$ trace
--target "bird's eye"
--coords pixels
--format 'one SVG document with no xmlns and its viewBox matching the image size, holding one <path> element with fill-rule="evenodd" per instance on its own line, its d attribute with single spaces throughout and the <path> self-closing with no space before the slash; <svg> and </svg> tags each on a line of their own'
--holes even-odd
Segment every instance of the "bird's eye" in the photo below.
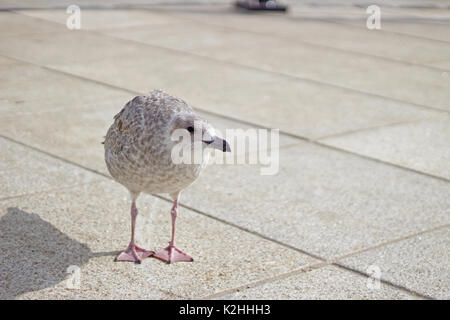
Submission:
<svg viewBox="0 0 450 320">
<path fill-rule="evenodd" d="M 186 129 L 191 133 L 194 132 L 194 127 L 190 126 Z"/>
</svg>

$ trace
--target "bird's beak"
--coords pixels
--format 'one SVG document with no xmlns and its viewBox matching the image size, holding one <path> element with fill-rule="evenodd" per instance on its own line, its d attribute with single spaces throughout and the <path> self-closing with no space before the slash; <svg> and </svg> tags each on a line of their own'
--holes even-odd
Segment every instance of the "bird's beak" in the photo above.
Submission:
<svg viewBox="0 0 450 320">
<path fill-rule="evenodd" d="M 231 152 L 231 149 L 227 141 L 219 137 L 215 136 L 210 140 L 208 141 L 203 140 L 203 142 L 211 146 L 212 148 L 220 150 L 224 152 Z"/>
</svg>

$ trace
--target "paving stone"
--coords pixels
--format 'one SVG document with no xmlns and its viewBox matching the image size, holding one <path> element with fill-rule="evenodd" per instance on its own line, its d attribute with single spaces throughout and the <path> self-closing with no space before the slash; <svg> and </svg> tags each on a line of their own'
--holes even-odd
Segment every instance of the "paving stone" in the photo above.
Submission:
<svg viewBox="0 0 450 320">
<path fill-rule="evenodd" d="M 321 46 L 322 50 L 338 49 L 343 51 L 382 57 L 389 59 L 412 63 L 420 63 L 425 64 L 430 61 L 441 60 L 450 54 L 450 43 L 424 38 L 414 37 L 392 32 L 385 32 L 384 20 L 382 30 L 367 30 L 365 20 L 359 26 L 343 24 L 323 19 L 311 19 L 293 18 L 294 13 L 288 16 L 267 16 L 263 17 L 257 16 L 238 14 L 228 10 L 212 15 L 187 12 L 175 14 L 177 17 L 187 19 L 186 23 L 173 26 L 176 34 L 170 28 L 158 27 L 150 29 L 145 27 L 127 28 L 119 30 L 103 31 L 116 36 L 187 50 L 194 50 L 201 54 L 205 48 L 226 44 L 230 46 L 236 42 L 239 48 L 245 40 L 241 37 L 258 37 L 263 36 L 268 39 L 282 38 L 300 43 Z M 184 38 L 184 42 L 180 39 L 184 33 L 196 34 L 196 37 Z M 368 16 L 361 7 L 364 19 Z"/>
<path fill-rule="evenodd" d="M 85 29 L 96 30 L 106 28 L 110 29 L 144 25 L 149 27 L 153 27 L 159 25 L 167 25 L 179 22 L 178 18 L 158 13 L 154 13 L 148 10 L 136 9 L 108 9 L 108 8 L 100 10 L 87 8 L 81 5 L 80 24 L 81 29 Z M 70 15 L 65 10 L 51 9 L 49 10 L 19 10 L 18 12 L 26 16 L 33 17 L 65 25 L 67 20 Z"/>
<path fill-rule="evenodd" d="M 377 97 L 370 97 L 366 95 L 316 84 L 305 81 L 279 80 L 268 83 L 256 84 L 248 84 L 245 88 L 239 87 L 232 88 L 224 100 L 218 100 L 213 103 L 204 103 L 199 106 L 232 118 L 243 119 L 271 128 L 279 128 L 286 132 L 313 140 L 341 133 L 356 131 L 363 129 L 425 119 L 437 119 L 443 116 L 443 112 L 411 106 L 411 105 Z"/>
<path fill-rule="evenodd" d="M 371 266 L 376 266 L 380 272 L 381 278 L 396 284 L 437 299 L 450 299 L 450 255 L 448 250 L 450 243 L 450 229 L 448 227 L 419 235 L 405 240 L 391 243 L 369 251 L 355 255 L 340 261 L 342 264 L 364 272 Z M 447 215 L 450 211 L 447 207 Z"/>
<path fill-rule="evenodd" d="M 40 33 L 51 33 L 58 32 L 62 27 L 59 25 L 47 23 L 43 23 L 38 19 L 25 16 L 17 13 L 4 11 L 0 11 L 0 37 L 2 42 L 8 41 L 16 36 L 33 34 Z"/>
<path fill-rule="evenodd" d="M 450 70 L 450 60 L 440 60 L 442 61 L 437 61 L 429 63 L 429 65 L 435 67 L 439 68 L 443 70 L 441 74 L 442 78 L 443 81 L 450 82 L 450 75 L 449 77 L 450 71 L 444 71 L 446 70 Z"/>
<path fill-rule="evenodd" d="M 449 222 L 450 215 L 448 215 L 450 183 L 341 152 L 305 143 L 301 145 L 281 149 L 279 157 L 279 172 L 275 175 L 261 175 L 261 166 L 250 165 L 209 166 L 196 183 L 185 190 L 181 197 L 181 202 L 203 212 L 211 212 L 214 216 L 327 259 L 336 257 L 379 244 L 386 241 L 439 226 Z"/>
<path fill-rule="evenodd" d="M 103 85 L 88 81 L 84 81 L 72 76 L 53 71 L 37 66 L 11 59 L 4 58 L 0 58 L 0 80 L 2 84 L 2 89 L 0 92 L 0 118 L 7 119 L 8 123 L 19 121 L 23 117 L 28 115 L 35 116 L 43 113 L 63 111 L 65 112 L 69 111 L 74 115 L 81 109 L 91 109 L 100 108 L 106 105 L 113 105 L 115 101 L 119 101 L 124 104 L 131 93 L 121 90 L 114 90 Z M 42 126 L 42 125 L 28 118 L 28 125 Z M 55 124 L 59 123 L 56 119 Z"/>
<path fill-rule="evenodd" d="M 60 70 L 138 92 L 147 92 L 154 88 L 161 88 L 188 101 L 197 108 L 211 111 L 237 119 L 247 119 L 253 123 L 274 128 L 279 128 L 288 132 L 314 139 L 323 136 L 375 126 L 434 117 L 435 112 L 402 103 L 304 81 L 287 80 L 283 77 L 215 62 L 192 56 L 180 55 L 179 53 L 151 47 L 137 43 L 130 43 L 89 33 L 72 33 L 50 38 L 41 37 L 34 39 L 40 42 L 44 41 L 48 52 L 46 56 L 29 54 L 34 51 L 31 39 L 27 44 L 31 47 L 26 51 L 15 51 L 14 46 L 8 47 L 8 54 L 20 54 L 22 59 L 36 63 L 41 63 Z M 79 56 L 71 56 L 76 47 L 90 48 L 92 43 L 96 43 L 94 52 L 90 54 L 83 53 Z M 128 56 L 133 52 L 133 59 L 123 58 Z M 279 112 L 272 112 L 274 106 L 278 108 Z M 97 54 L 101 51 L 106 53 L 101 57 Z M 47 56 L 54 56 L 53 62 Z M 116 50 L 107 50 L 113 46 Z"/>
<path fill-rule="evenodd" d="M 383 30 L 414 36 L 421 37 L 428 39 L 450 42 L 450 36 L 447 31 L 449 27 L 448 24 L 432 23 L 419 23 L 397 22 L 394 21 L 390 22 L 383 22 Z"/>
<path fill-rule="evenodd" d="M 371 279 L 333 266 L 326 266 L 280 280 L 263 284 L 259 286 L 218 297 L 220 299 L 234 299 L 241 300 L 245 299 L 266 300 L 280 299 L 287 300 L 314 300 L 323 299 L 328 300 L 335 299 L 339 300 L 343 299 L 347 300 L 402 299 L 417 299 L 418 297 L 407 293 L 401 290 L 382 283 L 377 288 Z"/>
<path fill-rule="evenodd" d="M 406 167 L 450 180 L 450 150 L 447 145 L 450 139 L 450 120 L 448 116 L 441 117 L 441 119 L 409 123 L 370 130 L 355 133 L 321 140 L 324 144 L 343 149 L 405 167 Z"/>
<path fill-rule="evenodd" d="M 29 149 L 0 137 L 0 199 L 29 194 L 27 193 L 43 192 L 76 185 L 90 183 L 99 180 L 97 176 L 91 173 L 48 156 Z"/>
<path fill-rule="evenodd" d="M 359 91 L 432 107 L 449 110 L 447 86 L 440 81 L 440 71 L 425 67 L 410 65 L 363 55 L 357 55 L 339 51 L 313 47 L 297 42 L 260 35 L 235 32 L 216 31 L 211 28 L 205 28 L 195 33 L 197 37 L 186 37 L 183 33 L 162 39 L 162 43 L 176 43 L 176 39 L 187 44 L 178 46 L 185 49 L 191 47 L 188 51 L 221 60 L 233 62 L 267 71 L 280 73 L 348 88 Z M 444 49 L 440 56 L 445 57 L 448 50 Z M 431 94 L 423 95 L 423 88 L 427 88 L 426 92 Z M 435 57 L 440 55 L 435 52 L 431 55 Z M 448 44 L 442 44 L 442 50 Z M 224 33 L 233 40 L 228 40 Z M 264 55 L 260 49 L 264 47 Z M 432 56 L 427 57 L 433 60 Z"/>
<path fill-rule="evenodd" d="M 305 255 L 183 208 L 179 210 L 177 222 L 177 246 L 195 258 L 193 263 L 166 264 L 156 259 L 147 259 L 140 265 L 113 262 L 114 257 L 128 245 L 130 234 L 129 198 L 125 188 L 105 178 L 105 182 L 77 187 L 59 192 L 52 192 L 0 202 L 1 278 L 2 298 L 31 298 L 35 299 L 62 298 L 66 299 L 107 298 L 121 299 L 126 298 L 198 298 L 236 287 L 244 283 L 256 281 L 297 269 L 318 261 Z M 165 247 L 170 237 L 170 203 L 144 194 L 138 201 L 139 215 L 137 225 L 137 244 L 153 250 Z M 80 267 L 81 280 L 79 289 L 67 290 L 68 269 L 71 265 Z"/>
</svg>

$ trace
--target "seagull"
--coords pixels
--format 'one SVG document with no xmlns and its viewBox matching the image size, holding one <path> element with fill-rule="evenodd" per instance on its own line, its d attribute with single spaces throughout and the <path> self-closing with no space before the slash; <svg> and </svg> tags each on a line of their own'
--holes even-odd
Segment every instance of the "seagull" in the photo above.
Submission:
<svg viewBox="0 0 450 320">
<path fill-rule="evenodd" d="M 218 149 L 224 152 L 230 152 L 230 146 L 225 140 L 216 136 L 214 128 L 205 120 L 195 114 L 194 110 L 183 100 L 168 94 L 161 90 L 153 90 L 147 95 L 135 97 L 127 103 L 119 113 L 115 115 L 113 123 L 108 130 L 103 143 L 105 151 L 105 161 L 108 169 L 113 179 L 128 189 L 131 197 L 131 240 L 126 250 L 122 252 L 116 257 L 116 261 L 127 261 L 139 263 L 144 259 L 152 256 L 167 263 L 171 263 L 184 261 L 189 262 L 194 259 L 175 246 L 175 225 L 178 212 L 178 204 L 181 191 L 193 183 L 198 177 L 207 164 L 209 155 L 213 149 Z M 141 193 L 154 194 L 167 194 L 174 200 L 171 211 L 172 225 L 172 232 L 171 239 L 167 247 L 156 252 L 144 249 L 135 244 L 135 228 L 138 211 L 136 204 L 136 200 Z M 173 150 L 175 146 L 179 145 L 182 137 L 186 137 L 183 146 L 189 145 L 188 151 L 192 153 L 196 146 L 200 146 L 203 154 L 199 161 L 174 161 Z M 174 132 L 179 134 L 179 140 L 173 138 Z"/>
</svg>

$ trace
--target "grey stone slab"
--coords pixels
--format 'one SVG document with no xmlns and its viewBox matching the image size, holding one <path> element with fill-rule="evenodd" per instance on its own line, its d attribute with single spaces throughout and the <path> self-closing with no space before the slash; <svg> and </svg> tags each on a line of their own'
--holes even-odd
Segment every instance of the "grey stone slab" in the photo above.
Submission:
<svg viewBox="0 0 450 320">
<path fill-rule="evenodd" d="M 114 115 L 123 107 L 124 102 L 122 100 L 116 107 L 112 101 L 105 106 L 104 103 L 91 106 L 91 108 L 75 108 L 67 107 L 63 110 L 8 117 L 0 117 L 0 121 L 1 125 L 0 132 L 3 135 L 71 161 L 99 172 L 108 174 L 104 160 L 104 148 L 102 143 L 108 128 L 112 124 Z"/>
<path fill-rule="evenodd" d="M 339 262 L 344 265 L 366 273 L 370 265 L 373 271 L 376 266 L 380 272 L 381 278 L 420 293 L 424 295 L 438 299 L 450 299 L 450 256 L 449 252 L 450 240 L 450 229 L 448 227 L 426 233 L 404 240 L 385 245 L 375 249 L 349 257 Z M 447 207 L 447 215 L 450 212 Z"/>
<path fill-rule="evenodd" d="M 2 68 L 4 70 L 5 67 L 10 67 L 18 65 L 19 65 L 23 64 L 19 61 L 0 56 L 0 68 Z"/>
<path fill-rule="evenodd" d="M 377 5 L 380 9 L 382 22 L 403 22 L 422 23 L 431 22 L 439 23 L 446 22 L 450 16 L 447 9 L 447 6 L 441 2 L 432 5 L 429 1 L 421 1 L 417 2 L 413 1 L 400 1 L 398 4 L 391 1 L 363 1 L 358 3 L 350 3 L 344 4 L 337 2 L 330 4 L 321 2 L 321 5 L 316 5 L 297 3 L 293 4 L 290 14 L 296 18 L 311 19 L 325 19 L 348 23 L 360 24 L 364 26 L 369 15 L 365 10 L 371 5 Z"/>
<path fill-rule="evenodd" d="M 188 52 L 204 56 L 208 56 L 220 59 L 227 57 L 230 50 L 239 50 L 243 49 L 248 50 L 252 47 L 254 51 L 258 51 L 264 47 L 268 47 L 273 42 L 273 38 L 225 27 L 211 25 L 207 24 L 187 21 L 168 28 L 162 26 L 153 28 L 139 27 L 124 28 L 119 30 L 102 30 L 101 33 L 116 37 L 169 48 L 176 50 Z M 240 62 L 237 58 L 235 61 Z"/>
<path fill-rule="evenodd" d="M 140 33 L 134 29 L 128 30 L 114 31 L 114 35 L 171 48 L 175 50 L 180 50 L 267 71 L 279 73 L 343 87 L 359 91 L 432 107 L 449 110 L 447 85 L 441 81 L 441 72 L 425 67 L 405 64 L 390 60 L 382 59 L 366 55 L 361 55 L 335 50 L 327 50 L 322 47 L 316 47 L 286 39 L 270 37 L 264 35 L 213 28 L 198 24 L 189 25 L 179 24 L 169 29 L 165 28 L 159 31 L 142 28 Z M 444 60 L 449 51 L 447 44 L 441 44 L 441 49 L 426 57 L 432 61 L 440 56 Z M 409 51 L 406 46 L 403 56 L 410 55 L 422 45 L 417 43 L 415 48 L 412 44 Z M 382 36 L 373 45 L 387 49 L 386 45 L 381 42 Z M 405 56 L 405 60 L 414 60 Z M 180 32 L 173 32 L 176 28 Z M 360 38 L 367 38 L 361 34 Z M 195 33 L 195 37 L 190 36 Z"/>
<path fill-rule="evenodd" d="M 63 110 L 70 111 L 74 113 L 81 108 L 86 108 L 95 109 L 110 104 L 113 106 L 114 101 L 122 101 L 125 103 L 130 94 L 121 90 L 114 90 L 103 85 L 88 81 L 84 81 L 72 76 L 63 74 L 45 69 L 41 67 L 6 58 L 0 58 L 0 81 L 2 84 L 2 89 L 0 92 L 0 117 L 9 119 L 9 121 L 28 115 L 35 115 L 47 112 L 55 112 Z"/>
<path fill-rule="evenodd" d="M 118 43 L 114 39 L 106 38 L 100 43 L 97 35 L 83 30 L 70 30 L 61 24 L 57 24 L 43 20 L 39 20 L 33 25 L 50 24 L 58 27 L 62 30 L 57 33 L 48 34 L 44 33 L 22 35 L 24 36 L 9 37 L 7 45 L 0 46 L 0 53 L 13 58 L 16 58 L 40 65 L 48 66 L 57 65 L 62 63 L 71 64 L 94 62 L 98 62 L 111 57 L 119 57 L 125 55 L 130 55 L 137 50 L 136 46 L 113 46 Z M 24 16 L 27 19 L 34 20 L 33 18 Z"/>
<path fill-rule="evenodd" d="M 266 83 L 250 83 L 244 87 L 230 87 L 224 99 L 219 99 L 213 103 L 204 103 L 198 106 L 232 118 L 243 119 L 271 128 L 278 128 L 289 133 L 315 140 L 321 137 L 391 124 L 426 119 L 435 119 L 440 117 L 445 113 L 417 107 L 411 105 L 377 97 L 370 97 L 366 95 L 336 88 L 324 86 L 304 81 L 280 80 Z"/>
<path fill-rule="evenodd" d="M 406 104 L 305 81 L 286 80 L 284 77 L 239 67 L 149 46 L 134 42 L 125 42 L 121 40 L 86 32 L 60 34 L 56 37 L 34 36 L 34 39 L 22 39 L 15 44 L 1 49 L 6 54 L 19 57 L 27 61 L 48 66 L 66 72 L 139 92 L 147 92 L 154 88 L 161 88 L 186 100 L 198 108 L 211 111 L 237 119 L 245 119 L 252 123 L 285 130 L 291 133 L 313 138 L 370 127 L 405 121 L 417 120 L 434 116 L 433 112 L 416 108 Z M 46 48 L 46 54 L 40 54 L 38 50 L 43 44 Z M 19 43 L 27 46 L 27 50 L 20 49 Z M 78 50 L 79 55 L 73 54 Z"/>
<path fill-rule="evenodd" d="M 417 297 L 401 290 L 382 283 L 379 288 L 372 287 L 369 278 L 332 266 L 326 266 L 321 268 L 315 269 L 292 276 L 285 279 L 267 283 L 254 287 L 218 297 L 218 299 L 228 299 L 245 300 L 249 299 L 262 300 L 272 300 L 276 299 L 291 300 L 359 300 L 392 299 L 396 300 L 417 299 Z"/>
<path fill-rule="evenodd" d="M 0 35 L 3 47 L 13 36 L 41 33 L 50 33 L 57 32 L 61 30 L 61 26 L 56 24 L 47 23 L 43 23 L 38 19 L 27 17 L 23 15 L 12 12 L 4 11 L 0 11 Z"/>
<path fill-rule="evenodd" d="M 358 132 L 346 135 L 320 140 L 325 144 L 342 149 L 348 150 L 353 152 L 426 173 L 444 178 L 450 180 L 450 150 L 449 146 L 450 136 L 450 120 L 448 116 L 445 116 L 440 119 L 403 124 L 370 130 Z"/>
<path fill-rule="evenodd" d="M 135 7 L 139 8 L 147 6 L 152 6 L 159 5 L 172 7 L 176 7 L 181 4 L 179 0 L 135 0 L 131 1 L 119 0 L 78 0 L 77 3 L 81 8 L 88 9 L 97 9 L 108 10 L 114 8 L 118 8 L 122 9 L 125 5 L 128 7 Z M 12 0 L 0 0 L 0 8 L 12 10 L 13 9 L 30 9 L 28 8 L 37 9 L 44 9 L 53 8 L 64 9 L 68 6 L 73 4 L 73 0 L 23 0 L 19 2 Z M 224 4 L 229 2 L 226 0 L 185 0 L 184 3 L 188 6 L 198 5 L 202 6 L 210 4 L 224 3 Z"/>
<path fill-rule="evenodd" d="M 319 19 L 329 21 L 354 21 L 358 21 L 364 22 L 364 26 L 368 15 L 365 12 L 365 7 L 360 6 L 356 6 L 352 4 L 344 5 L 334 4 L 336 5 L 327 5 L 323 3 L 317 6 L 298 3 L 294 3 L 289 13 L 290 16 L 297 19 L 308 19 L 312 20 Z M 386 13 L 384 9 L 382 13 Z M 376 4 L 374 1 L 372 4 Z"/>
<path fill-rule="evenodd" d="M 380 33 L 388 37 L 390 33 L 408 36 L 412 39 L 414 37 L 425 40 L 434 40 L 446 42 L 450 42 L 450 36 L 448 32 L 450 15 L 447 10 L 443 8 L 427 9 L 425 4 L 421 4 L 422 7 L 414 8 L 407 5 L 397 8 L 381 6 L 381 28 L 373 33 Z M 367 17 L 369 16 L 366 12 L 364 7 L 355 8 L 347 7 L 327 7 L 321 6 L 311 7 L 297 6 L 292 12 L 292 16 L 299 19 L 320 19 L 341 24 L 349 25 L 366 30 Z"/>
<path fill-rule="evenodd" d="M 450 60 L 439 60 L 441 61 L 436 61 L 429 63 L 429 65 L 438 68 L 443 69 L 443 70 L 441 74 L 442 78 L 443 81 L 450 82 L 450 71 L 443 71 L 446 70 L 450 70 Z"/>
<path fill-rule="evenodd" d="M 288 49 L 280 43 L 267 48 L 263 56 L 255 52 L 242 50 L 227 58 L 228 61 L 236 59 L 242 64 L 269 71 L 278 72 L 327 84 L 352 89 L 357 91 L 407 102 L 450 111 L 448 83 L 442 82 L 441 71 L 431 70 L 425 67 L 403 65 L 389 61 L 366 56 L 351 56 L 347 54 L 306 47 L 296 46 Z"/>
<path fill-rule="evenodd" d="M 441 41 L 450 42 L 450 36 L 448 32 L 450 25 L 445 23 L 421 22 L 412 23 L 407 21 L 390 21 L 388 22 L 384 22 L 382 27 L 384 31 L 393 32 L 412 36 Z"/>
<path fill-rule="evenodd" d="M 99 299 L 192 298 L 205 296 L 236 287 L 244 283 L 260 280 L 297 269 L 317 261 L 312 258 L 186 209 L 180 208 L 177 223 L 177 246 L 195 258 L 193 263 L 166 264 L 156 259 L 146 259 L 141 265 L 113 262 L 114 257 L 128 245 L 130 234 L 129 200 L 126 188 L 106 179 L 102 182 L 65 190 L 0 202 L 0 236 L 2 245 L 0 262 L 1 280 L 2 298 L 50 299 L 54 298 L 75 299 L 95 298 Z M 138 245 L 154 250 L 167 246 L 170 236 L 170 203 L 144 194 L 138 201 L 139 216 L 137 221 L 136 234 Z M 71 265 L 80 267 L 81 279 L 79 289 L 67 289 L 68 269 Z"/>
<path fill-rule="evenodd" d="M 172 92 L 176 89 L 178 95 L 185 97 L 188 93 L 192 96 L 210 96 L 214 93 L 225 88 L 227 83 L 232 83 L 237 86 L 244 86 L 249 83 L 273 80 L 271 75 L 256 71 L 230 67 L 223 64 L 188 55 L 153 47 L 135 42 L 125 41 L 107 36 L 85 31 L 74 32 L 68 31 L 47 37 L 42 35 L 34 35 L 24 38 L 16 37 L 9 42 L 8 46 L 0 47 L 0 53 L 29 62 L 46 66 L 92 79 L 141 92 L 147 92 L 154 88 L 162 88 Z M 45 53 L 39 50 L 45 46 Z"/>
<path fill-rule="evenodd" d="M 181 20 L 173 16 L 152 12 L 148 10 L 136 9 L 110 9 L 106 8 L 101 10 L 95 9 L 91 9 L 81 6 L 81 29 L 87 29 L 96 30 L 106 28 L 110 29 L 137 26 L 146 26 L 150 27 L 162 25 L 169 25 L 175 23 L 177 23 Z M 65 25 L 69 15 L 66 10 L 56 9 L 50 9 L 48 10 L 19 10 L 17 12 L 26 16 L 42 19 Z"/>
<path fill-rule="evenodd" d="M 241 38 L 247 36 L 263 35 L 268 38 L 283 38 L 300 43 L 322 46 L 323 50 L 337 49 L 343 51 L 382 57 L 388 59 L 422 64 L 449 56 L 450 43 L 442 42 L 424 38 L 414 37 L 392 32 L 385 32 L 384 24 L 381 30 L 367 30 L 365 20 L 358 26 L 337 23 L 324 19 L 310 19 L 278 17 L 264 17 L 243 15 L 227 13 L 217 13 L 213 15 L 186 13 L 176 15 L 192 22 L 178 25 L 173 27 L 177 30 L 177 36 L 172 29 L 160 27 L 151 30 L 141 27 L 119 30 L 103 31 L 118 36 L 181 49 L 190 50 L 196 49 L 200 54 L 206 46 L 216 46 L 226 42 L 231 46 L 233 38 L 238 38 L 236 46 L 240 46 L 245 40 Z M 188 41 L 180 41 L 180 35 L 185 33 L 196 34 L 196 38 L 191 37 L 186 39 Z M 364 17 L 369 16 L 361 8 Z M 238 33 L 242 33 L 240 40 Z"/>
<path fill-rule="evenodd" d="M 6 198 L 29 194 L 30 193 L 43 192 L 85 183 L 90 183 L 99 180 L 97 176 L 84 170 L 29 149 L 25 147 L 9 141 L 0 137 L 0 198 Z"/>
<path fill-rule="evenodd" d="M 449 223 L 450 215 L 448 215 L 450 183 L 352 155 L 305 143 L 301 145 L 280 149 L 278 175 L 261 175 L 260 166 L 252 165 L 209 166 L 197 182 L 184 191 L 181 197 L 182 203 L 248 229 L 328 259 L 376 245 L 386 241 Z"/>
<path fill-rule="evenodd" d="M 219 74 L 223 84 L 228 78 L 238 87 L 243 87 L 250 82 L 257 82 L 261 74 L 247 70 L 237 78 L 234 68 L 219 67 L 210 61 L 197 64 L 195 57 L 181 56 L 134 43 L 124 43 L 89 33 L 67 31 L 49 39 L 40 34 L 25 39 L 16 38 L 11 41 L 7 48 L 2 48 L 4 54 L 17 55 L 25 60 L 60 68 L 65 71 L 100 80 L 107 79 L 116 85 L 129 87 L 135 83 L 139 86 L 139 91 L 146 90 L 150 87 L 164 87 L 173 88 L 181 78 L 172 76 L 178 72 L 189 73 L 189 77 L 183 77 L 183 89 L 192 95 L 200 96 L 199 87 L 216 90 L 213 86 Z M 219 59 L 236 60 L 241 64 L 259 68 L 303 77 L 335 85 L 340 85 L 362 91 L 379 94 L 415 103 L 424 104 L 439 108 L 447 108 L 446 84 L 441 81 L 441 74 L 432 70 L 400 65 L 391 62 L 357 55 L 350 60 L 348 54 L 325 51 L 290 42 L 286 48 L 286 41 L 269 39 L 263 36 L 251 35 L 251 41 L 245 41 L 246 37 L 239 34 L 241 39 L 239 47 L 233 46 L 222 48 L 213 47 L 209 56 Z M 45 56 L 35 54 L 43 45 L 46 49 Z M 171 70 L 172 75 L 169 79 L 165 79 L 163 70 Z M 194 69 L 187 67 L 196 65 L 195 72 L 202 75 L 201 79 L 193 76 Z M 266 55 L 260 55 L 258 48 L 265 48 Z M 149 61 L 158 61 L 158 65 L 152 65 Z M 126 74 L 133 74 L 131 82 Z M 230 70 L 233 74 L 225 73 L 223 69 Z M 178 61 L 174 65 L 172 56 Z M 148 75 L 158 75 L 158 79 Z M 24 45 L 29 50 L 22 50 Z M 195 40 L 199 38 L 189 36 Z"/>
</svg>

